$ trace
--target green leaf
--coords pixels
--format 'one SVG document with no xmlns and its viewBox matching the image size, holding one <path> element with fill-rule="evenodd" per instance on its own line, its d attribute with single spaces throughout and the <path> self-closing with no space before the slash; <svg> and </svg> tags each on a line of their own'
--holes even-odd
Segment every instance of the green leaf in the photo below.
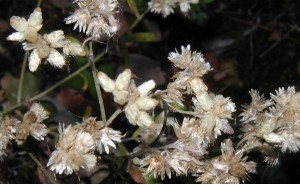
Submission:
<svg viewBox="0 0 300 184">
<path fill-rule="evenodd" d="M 125 38 L 126 41 L 143 42 L 152 42 L 156 41 L 156 37 L 155 34 L 154 34 L 150 32 L 141 32 L 139 33 L 134 33 L 130 35 L 127 35 Z"/>
<path fill-rule="evenodd" d="M 130 63 L 128 51 L 128 47 L 126 45 L 124 41 L 120 40 L 118 45 L 119 47 L 119 49 L 121 53 L 122 57 L 124 61 L 124 64 L 126 68 L 129 67 Z"/>
<path fill-rule="evenodd" d="M 40 88 L 40 79 L 36 77 L 33 73 L 29 72 L 25 72 L 24 76 L 23 85 L 22 94 L 21 98 L 23 99 L 27 97 L 31 97 L 38 93 Z M 17 99 L 18 88 L 19 84 L 19 79 L 15 78 L 11 76 L 7 76 L 8 84 L 6 91 L 5 96 L 11 104 L 15 104 Z"/>
<path fill-rule="evenodd" d="M 156 179 L 152 176 L 148 175 L 144 175 L 145 179 L 147 184 L 163 184 L 163 182 L 158 179 Z"/>
<path fill-rule="evenodd" d="M 63 84 L 61 86 L 65 87 L 69 87 L 74 89 L 79 90 L 85 91 L 87 88 L 89 84 L 88 85 L 88 81 L 87 78 L 82 74 L 80 74 L 76 76 L 67 81 Z"/>
<path fill-rule="evenodd" d="M 138 9 L 134 0 L 127 0 L 128 5 L 131 10 L 138 19 L 140 16 L 139 11 L 138 13 Z"/>
<path fill-rule="evenodd" d="M 92 116 L 92 114 L 93 110 L 91 105 L 87 105 L 87 107 L 85 108 L 83 117 L 87 118 Z"/>
</svg>

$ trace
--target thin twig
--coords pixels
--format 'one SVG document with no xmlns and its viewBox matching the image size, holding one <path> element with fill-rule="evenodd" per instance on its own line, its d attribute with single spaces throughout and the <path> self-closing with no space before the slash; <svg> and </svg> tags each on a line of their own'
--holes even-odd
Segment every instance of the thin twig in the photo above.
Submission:
<svg viewBox="0 0 300 184">
<path fill-rule="evenodd" d="M 164 120 L 163 125 L 160 131 L 160 132 L 154 140 L 146 146 L 144 147 L 146 148 L 141 148 L 140 150 L 133 152 L 126 156 L 130 159 L 134 158 L 144 153 L 149 150 L 148 148 L 153 146 L 158 142 L 160 138 L 163 134 L 165 132 L 167 121 L 167 111 L 164 107 Z"/>
<path fill-rule="evenodd" d="M 47 177 L 49 179 L 50 183 L 54 184 L 58 184 L 57 183 L 53 177 L 49 174 L 45 168 L 39 161 L 31 152 L 27 152 L 28 154 L 35 163 L 40 167 L 42 171 Z"/>
<path fill-rule="evenodd" d="M 100 87 L 97 76 L 97 70 L 95 66 L 93 53 L 93 49 L 92 46 L 93 42 L 91 40 L 89 43 L 90 50 L 89 48 L 89 61 L 91 68 L 93 77 L 96 90 L 98 98 L 99 106 L 101 113 L 102 120 L 105 125 L 106 123 L 106 117 L 104 104 L 102 95 Z"/>
<path fill-rule="evenodd" d="M 17 103 L 20 103 L 21 101 L 22 96 L 23 84 L 24 76 L 26 69 L 28 58 L 28 52 L 26 52 L 23 58 L 23 62 L 21 71 L 19 83 L 18 90 L 17 99 Z"/>
<path fill-rule="evenodd" d="M 136 26 L 143 18 L 146 14 L 147 12 L 148 14 L 149 9 L 148 9 L 142 14 L 134 21 L 126 32 L 128 32 L 132 31 L 132 28 L 133 30 Z"/>
<path fill-rule="evenodd" d="M 40 7 L 41 6 L 42 0 L 38 0 L 37 6 L 35 7 Z"/>
<path fill-rule="evenodd" d="M 290 33 L 294 31 L 294 28 L 292 28 L 288 31 L 289 32 L 285 34 L 283 38 L 283 39 L 282 39 L 274 43 L 267 49 L 262 53 L 259 55 L 259 58 L 262 58 L 267 54 L 278 45 L 279 45 L 280 42 L 284 39 L 286 39 L 287 39 Z"/>
<path fill-rule="evenodd" d="M 121 107 L 120 109 L 119 107 L 111 116 L 107 121 L 106 124 L 106 126 L 109 126 L 113 121 L 122 111 Z"/>
<path fill-rule="evenodd" d="M 48 93 L 52 91 L 64 83 L 71 79 L 77 75 L 81 72 L 88 68 L 90 65 L 89 61 L 88 63 L 87 63 L 83 66 L 66 77 L 60 81 L 53 85 L 49 88 L 38 94 L 30 98 L 29 101 L 34 101 L 42 97 Z M 20 102 L 6 110 L 1 113 L 4 115 L 5 115 L 10 112 L 19 107 L 23 104 Z M 108 51 L 104 51 L 96 57 L 94 58 L 93 63 L 97 63 L 107 52 Z M 108 50 L 109 50 L 113 47 L 109 47 Z"/>
</svg>

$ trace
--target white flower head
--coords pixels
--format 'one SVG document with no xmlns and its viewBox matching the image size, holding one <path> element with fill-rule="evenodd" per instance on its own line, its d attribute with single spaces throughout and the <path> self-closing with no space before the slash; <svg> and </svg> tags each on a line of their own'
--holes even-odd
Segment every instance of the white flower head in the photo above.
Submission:
<svg viewBox="0 0 300 184">
<path fill-rule="evenodd" d="M 128 100 L 128 94 L 129 96 L 128 88 L 130 83 L 131 77 L 131 70 L 129 69 L 127 69 L 122 72 L 122 73 L 118 75 L 117 79 L 114 81 L 108 77 L 105 73 L 101 72 L 98 72 L 97 77 L 98 75 L 99 82 L 104 91 L 108 92 L 113 93 L 115 102 L 121 105 L 124 105 Z"/>
<path fill-rule="evenodd" d="M 157 14 L 163 14 L 161 15 L 165 18 L 169 15 L 173 13 L 174 13 L 174 9 L 176 5 L 176 2 L 173 0 L 150 0 L 152 1 L 148 2 L 148 6 L 151 12 L 153 12 Z"/>
<path fill-rule="evenodd" d="M 70 16 L 66 18 L 65 19 L 66 24 L 70 24 L 76 22 L 74 26 L 74 31 L 77 27 L 79 28 L 79 32 L 85 32 L 89 23 L 90 23 L 91 17 L 90 11 L 89 11 L 87 7 L 83 7 L 83 8 L 78 9 Z"/>
<path fill-rule="evenodd" d="M 153 118 L 146 112 L 154 108 L 159 102 L 155 99 L 149 97 L 150 92 L 155 86 L 155 82 L 152 80 L 145 82 L 136 88 L 135 82 L 131 80 L 131 70 L 127 69 L 122 72 L 122 73 L 118 75 L 117 79 L 114 81 L 108 77 L 104 72 L 98 72 L 97 77 L 98 75 L 99 82 L 102 88 L 107 92 L 112 93 L 114 97 L 114 101 L 120 105 L 125 105 L 124 111 L 127 118 L 131 124 L 136 125 L 147 127 L 150 127 L 154 125 Z"/>
<path fill-rule="evenodd" d="M 155 86 L 155 82 L 152 80 L 145 82 L 139 86 L 137 88 L 133 80 L 129 88 L 129 96 L 127 105 L 126 105 L 124 110 L 126 116 L 130 123 L 134 125 L 138 125 L 144 127 L 153 127 L 154 123 L 153 118 L 145 111 L 148 111 L 155 108 L 155 107 L 158 103 L 158 101 L 148 96 L 150 92 Z"/>
<path fill-rule="evenodd" d="M 38 32 L 42 27 L 42 13 L 40 8 L 36 8 L 34 11 L 27 20 L 23 18 L 16 16 L 11 17 L 10 22 L 11 26 L 18 32 L 13 33 L 7 37 L 8 40 L 13 41 L 17 41 L 21 42 L 25 40 L 29 41 L 30 42 L 35 42 L 38 38 Z"/>
<path fill-rule="evenodd" d="M 18 126 L 20 122 L 17 119 L 13 118 L 4 118 L 0 117 L 0 160 L 3 159 L 1 158 L 7 154 L 5 153 L 7 145 L 9 144 L 12 139 L 15 139 L 15 134 L 17 130 Z"/>
<path fill-rule="evenodd" d="M 86 53 L 82 46 L 78 43 L 67 40 L 65 46 L 63 48 L 63 54 L 66 56 L 70 56 L 68 55 L 74 56 L 78 55 L 79 56 L 85 56 L 86 54 Z"/>
<path fill-rule="evenodd" d="M 100 39 L 104 37 L 111 37 L 116 34 L 120 27 L 119 23 L 115 16 L 117 12 L 118 4 L 118 0 L 95 0 L 83 1 L 75 0 L 75 1 L 79 7 L 73 14 L 65 19 L 66 24 L 75 23 L 74 28 L 75 30 L 78 26 L 80 32 L 85 32 L 87 35 L 97 39 Z"/>
<path fill-rule="evenodd" d="M 296 92 L 295 91 L 295 87 L 291 86 L 293 87 L 289 87 L 285 90 L 284 88 L 278 88 L 280 89 L 276 90 L 276 94 L 271 94 L 271 98 L 279 105 L 283 106 L 287 104 L 291 99 Z"/>
<path fill-rule="evenodd" d="M 38 103 L 33 103 L 29 111 L 24 114 L 23 119 L 16 132 L 16 140 L 18 144 L 23 144 L 29 135 L 32 135 L 35 139 L 39 141 L 44 140 L 44 138 L 48 133 L 49 131 L 45 124 L 41 122 L 48 118 L 49 112 L 46 111 L 43 106 Z"/>
<path fill-rule="evenodd" d="M 92 169 L 96 164 L 96 156 L 92 153 L 95 147 L 95 143 L 93 137 L 88 133 L 79 130 L 74 127 L 70 126 L 70 125 L 66 128 L 60 124 L 59 129 L 59 139 L 57 145 L 57 149 L 52 153 L 47 165 L 50 169 L 56 173 L 61 174 L 63 173 L 68 175 L 73 173 L 74 171 L 77 172 L 80 168 L 84 168 L 88 170 Z"/>
<path fill-rule="evenodd" d="M 245 123 L 252 121 L 256 119 L 259 113 L 266 109 L 268 107 L 274 104 L 273 103 L 271 100 L 266 100 L 263 95 L 260 95 L 258 91 L 254 90 L 250 90 L 250 92 L 249 92 L 252 98 L 252 103 L 251 101 L 250 105 L 244 105 L 244 112 L 239 115 L 242 117 L 241 121 L 243 121 Z"/>
<path fill-rule="evenodd" d="M 112 128 L 106 127 L 104 123 L 100 121 L 96 121 L 96 118 L 92 117 L 86 119 L 84 119 L 82 123 L 78 124 L 78 128 L 83 131 L 91 134 L 95 142 L 96 146 L 96 148 L 99 152 L 101 154 L 105 151 L 108 155 L 111 147 L 116 149 L 116 143 L 122 142 L 121 141 L 122 136 L 120 131 L 113 130 Z"/>
<path fill-rule="evenodd" d="M 163 181 L 165 177 L 166 174 L 170 179 L 171 177 L 172 169 L 171 167 L 166 160 L 164 152 L 156 151 L 146 155 L 146 157 L 141 160 L 138 164 L 142 167 L 148 166 L 147 167 L 146 174 L 150 174 L 153 175 L 154 178 L 157 178 L 159 175 Z"/>
<path fill-rule="evenodd" d="M 178 0 L 179 6 L 182 13 L 188 13 L 191 8 L 190 4 L 198 4 L 199 2 L 199 0 Z"/>
<path fill-rule="evenodd" d="M 248 173 L 256 173 L 256 163 L 252 161 L 246 161 L 248 157 L 243 157 L 243 150 L 239 150 L 235 151 L 232 144 L 230 138 L 221 144 L 221 148 L 222 154 L 221 156 L 211 160 L 208 166 L 204 169 L 203 174 L 195 181 L 206 183 L 240 183 L 239 180 L 245 181 L 249 177 Z"/>
<path fill-rule="evenodd" d="M 66 63 L 65 58 L 66 57 L 70 55 L 74 56 L 75 55 L 85 56 L 86 54 L 84 50 L 80 45 L 80 44 L 65 39 L 64 33 L 62 30 L 58 30 L 52 32 L 48 34 L 44 34 L 43 36 L 39 35 L 37 40 L 36 41 L 31 43 L 27 42 L 23 43 L 23 49 L 27 51 L 32 51 L 29 56 L 29 68 L 32 72 L 36 71 L 38 67 L 41 63 L 44 58 L 47 62 L 48 62 L 53 66 L 58 68 L 62 68 L 65 64 Z M 64 54 L 61 54 L 58 50 L 58 49 L 63 51 Z"/>
<path fill-rule="evenodd" d="M 178 52 L 178 51 L 170 53 L 168 58 L 176 67 L 180 69 L 180 71 L 174 76 L 179 80 L 187 80 L 189 84 L 188 88 L 189 87 L 191 87 L 195 93 L 199 93 L 201 91 L 206 91 L 207 87 L 206 86 L 203 82 L 201 78 L 204 75 L 211 70 L 210 63 L 206 62 L 201 52 L 191 52 L 190 47 L 190 45 L 187 45 L 187 47 L 182 46 L 181 49 L 181 53 Z"/>
</svg>

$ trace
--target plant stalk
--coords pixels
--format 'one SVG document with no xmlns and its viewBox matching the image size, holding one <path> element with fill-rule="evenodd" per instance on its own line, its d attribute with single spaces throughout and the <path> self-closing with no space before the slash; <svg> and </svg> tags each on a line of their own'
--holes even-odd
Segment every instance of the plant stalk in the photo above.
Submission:
<svg viewBox="0 0 300 184">
<path fill-rule="evenodd" d="M 18 87 L 17 102 L 18 103 L 22 102 L 21 101 L 22 95 L 23 85 L 24 77 L 26 69 L 28 58 L 28 52 L 26 52 L 23 58 L 23 62 L 21 71 L 19 83 Z"/>
<path fill-rule="evenodd" d="M 29 101 L 34 101 L 42 97 L 48 93 L 52 91 L 61 85 L 74 77 L 89 67 L 90 67 L 90 63 L 88 62 L 83 66 L 66 77 L 60 81 L 56 83 L 47 89 L 40 93 L 30 98 Z M 22 103 L 20 102 L 18 103 L 6 110 L 1 113 L 4 115 L 5 115 L 14 110 L 22 105 Z M 107 50 L 107 51 L 104 51 L 100 54 L 94 58 L 93 63 L 97 63 L 107 52 L 109 50 L 113 47 L 109 47 Z"/>
<path fill-rule="evenodd" d="M 97 70 L 94 62 L 93 49 L 92 47 L 93 43 L 91 40 L 89 43 L 89 61 L 92 72 L 93 77 L 96 90 L 99 104 L 100 109 L 101 113 L 102 120 L 105 125 L 106 125 L 106 117 L 104 104 L 102 95 L 100 87 L 98 80 L 97 74 Z"/>
</svg>

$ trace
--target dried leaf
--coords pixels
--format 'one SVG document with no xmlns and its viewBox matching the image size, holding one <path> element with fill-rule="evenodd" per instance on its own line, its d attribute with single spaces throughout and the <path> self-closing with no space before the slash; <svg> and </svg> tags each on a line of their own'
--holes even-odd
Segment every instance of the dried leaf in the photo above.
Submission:
<svg viewBox="0 0 300 184">
<path fill-rule="evenodd" d="M 129 160 L 128 163 L 128 170 L 132 178 L 136 183 L 141 184 L 146 184 L 145 178 L 144 177 L 142 173 L 138 167 L 134 165 L 133 161 L 131 160 Z"/>
</svg>

